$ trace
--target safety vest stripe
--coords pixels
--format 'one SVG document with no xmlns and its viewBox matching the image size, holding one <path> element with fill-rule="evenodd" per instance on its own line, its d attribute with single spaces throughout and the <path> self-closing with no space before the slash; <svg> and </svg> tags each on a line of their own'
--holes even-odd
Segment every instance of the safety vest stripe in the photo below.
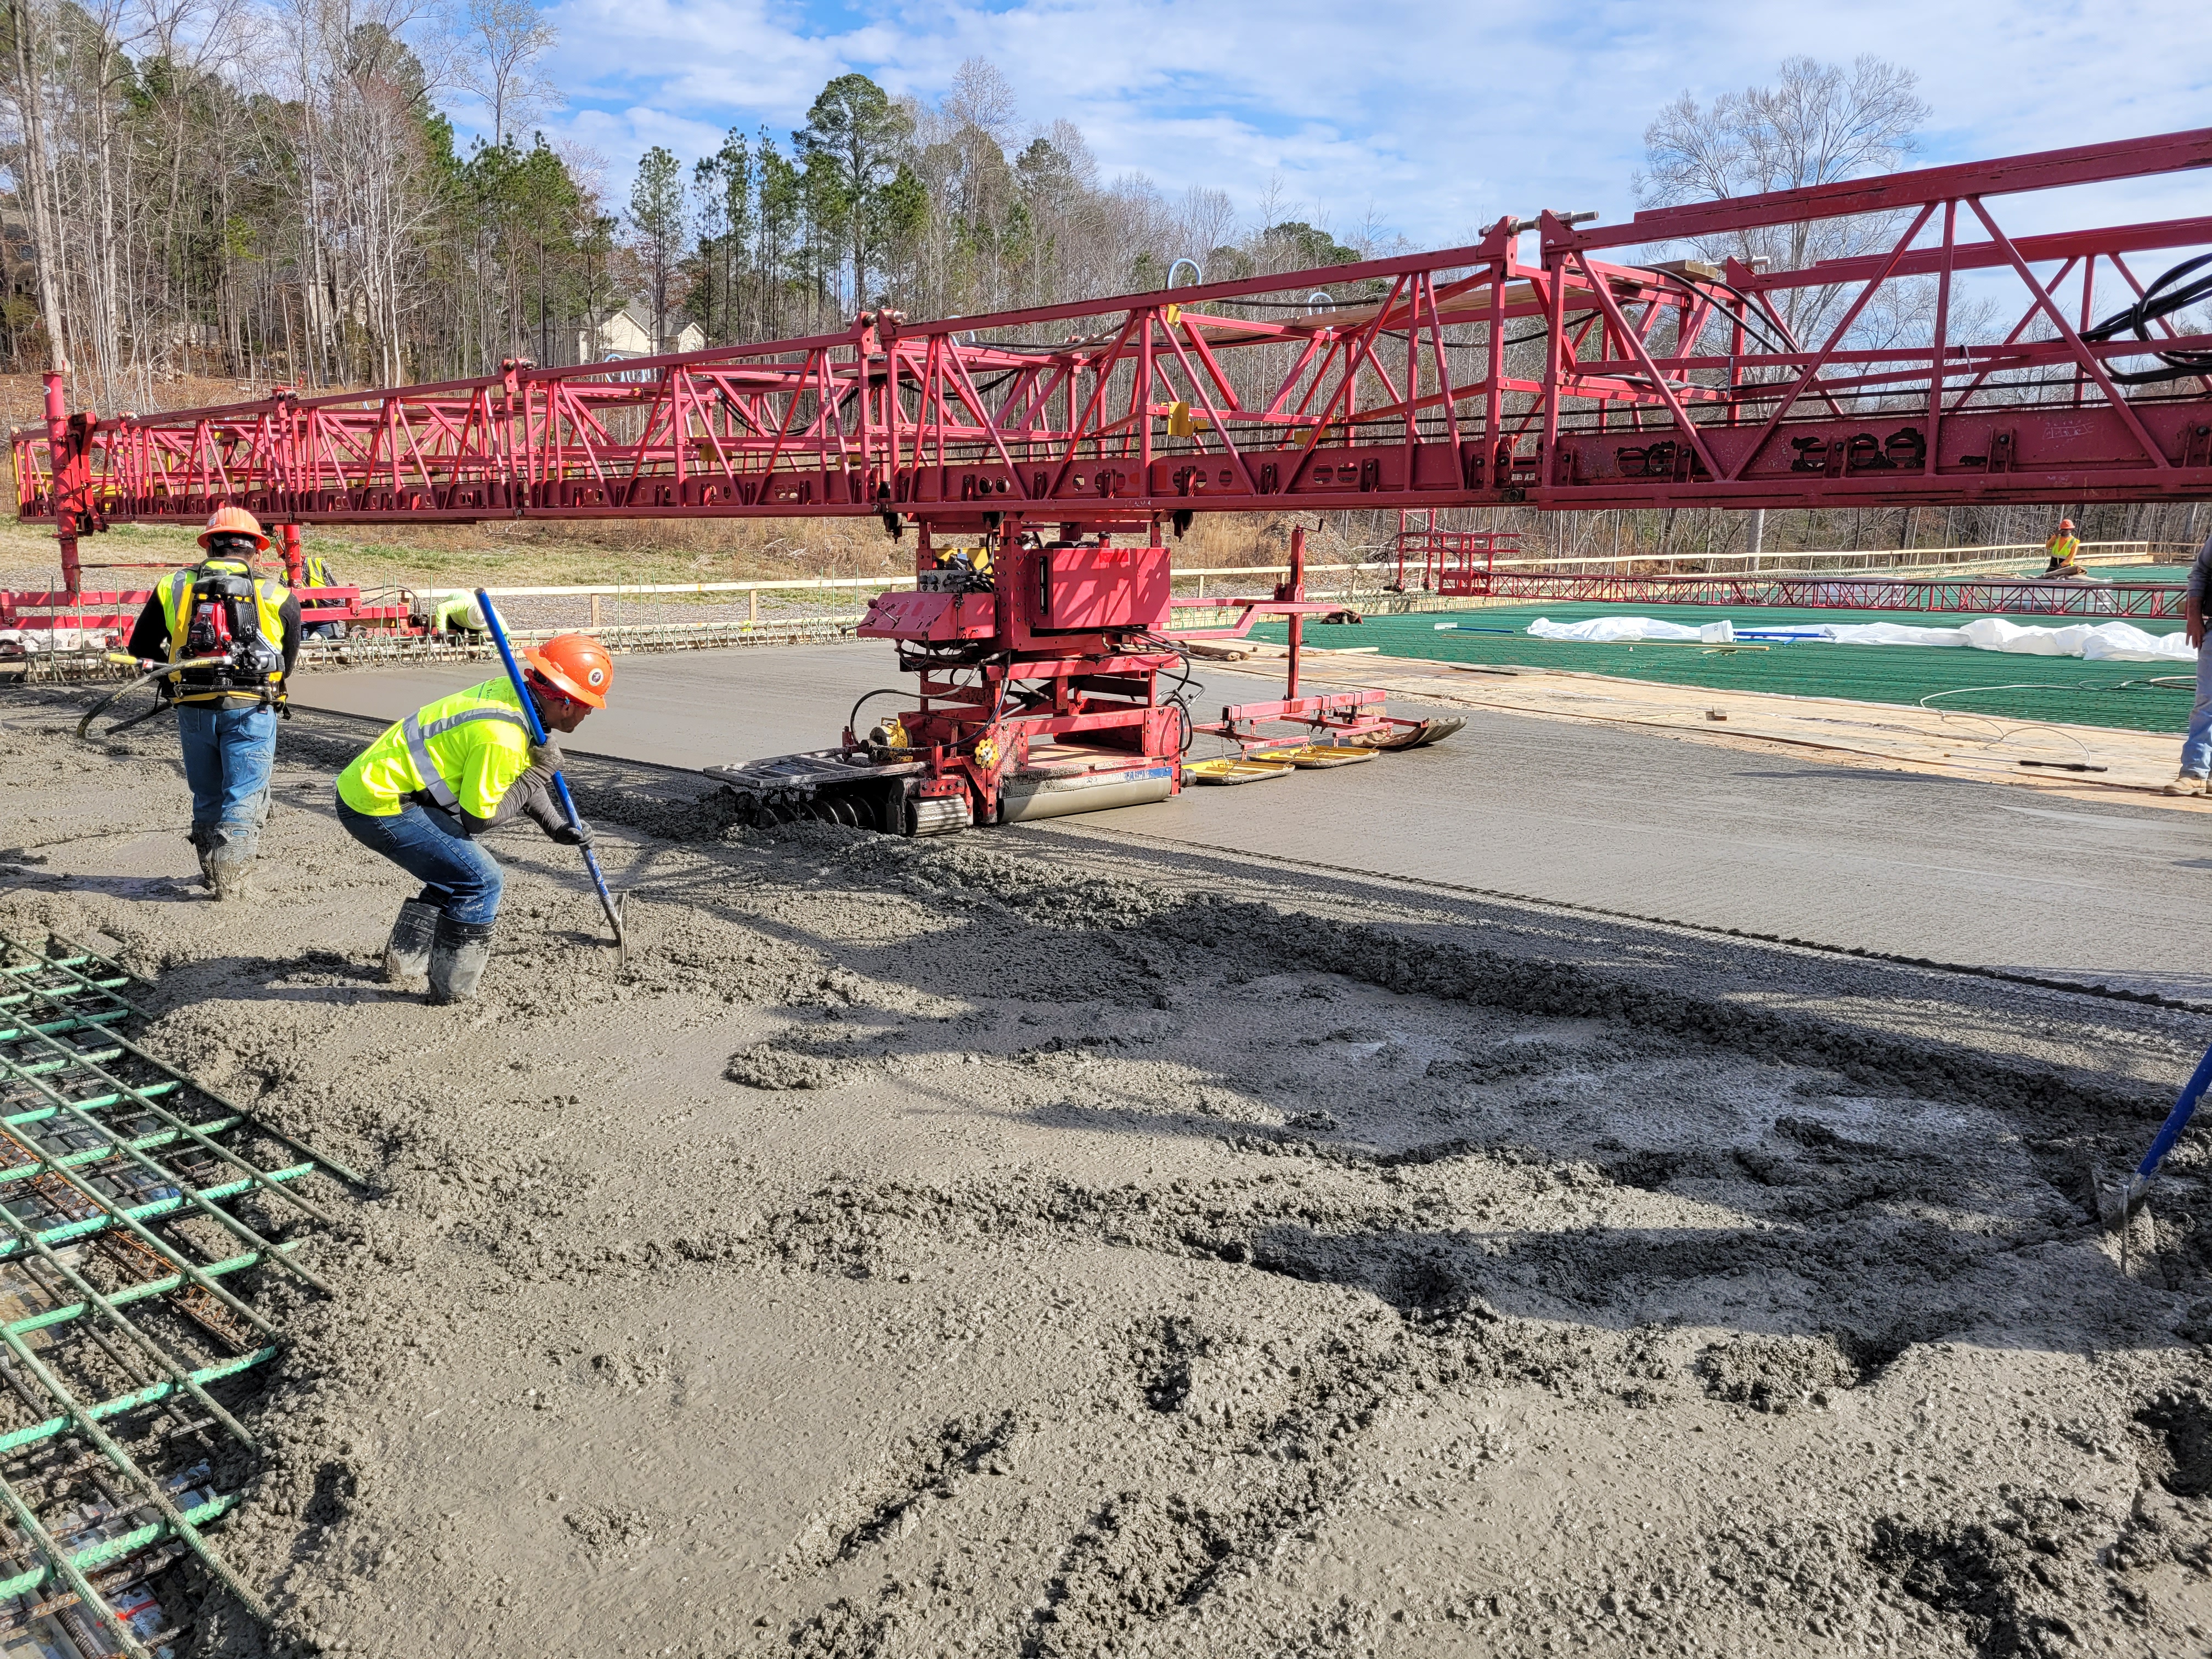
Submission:
<svg viewBox="0 0 2212 1659">
<path fill-rule="evenodd" d="M 519 712 L 498 708 L 480 708 L 443 717 L 423 728 L 425 741 L 465 723 L 484 720 L 498 720 L 527 730 L 526 723 Z"/>
<path fill-rule="evenodd" d="M 441 808 L 451 813 L 458 810 L 459 804 L 458 796 L 436 766 L 427 746 L 429 739 L 470 721 L 489 720 L 502 721 L 528 729 L 519 712 L 491 708 L 479 708 L 442 718 L 425 727 L 414 713 L 408 715 L 401 725 L 403 737 L 422 785 Z"/>
<path fill-rule="evenodd" d="M 410 714 L 402 723 L 402 733 L 419 778 L 437 805 L 449 813 L 459 806 L 458 797 L 439 772 L 428 752 L 422 728 L 416 716 Z"/>
</svg>

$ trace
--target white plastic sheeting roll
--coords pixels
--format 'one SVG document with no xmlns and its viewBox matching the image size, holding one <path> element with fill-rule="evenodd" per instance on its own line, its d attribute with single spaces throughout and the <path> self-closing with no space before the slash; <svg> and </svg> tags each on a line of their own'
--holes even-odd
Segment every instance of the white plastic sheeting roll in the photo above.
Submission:
<svg viewBox="0 0 2212 1659">
<path fill-rule="evenodd" d="M 1734 641 L 1734 625 L 1727 620 L 1695 626 L 1686 626 L 1650 618 L 1631 617 L 1596 618 L 1573 624 L 1557 623 L 1539 617 L 1525 630 L 1534 638 L 1566 641 L 1606 643 L 1656 641 L 1725 644 Z"/>
<path fill-rule="evenodd" d="M 2122 621 L 2051 628 L 2015 623 L 1989 617 L 1953 629 L 1898 623 L 1744 625 L 1740 629 L 1729 621 L 1692 626 L 1638 617 L 1608 617 L 1567 625 L 1540 618 L 1528 625 L 1528 635 L 1540 639 L 1597 643 L 1680 641 L 1724 645 L 1741 639 L 1972 649 L 2015 654 L 2128 662 L 2195 663 L 2197 654 L 2181 631 L 2156 635 Z"/>
</svg>

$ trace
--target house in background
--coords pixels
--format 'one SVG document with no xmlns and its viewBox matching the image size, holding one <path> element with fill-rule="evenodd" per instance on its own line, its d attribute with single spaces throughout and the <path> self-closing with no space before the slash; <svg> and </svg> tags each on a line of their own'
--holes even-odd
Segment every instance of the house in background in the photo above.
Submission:
<svg viewBox="0 0 2212 1659">
<path fill-rule="evenodd" d="M 580 363 L 646 357 L 665 352 L 687 352 L 702 349 L 707 343 L 702 327 L 672 310 L 665 319 L 671 331 L 665 344 L 656 346 L 653 336 L 651 307 L 643 300 L 635 298 L 597 328 L 579 332 L 576 360 Z"/>
</svg>

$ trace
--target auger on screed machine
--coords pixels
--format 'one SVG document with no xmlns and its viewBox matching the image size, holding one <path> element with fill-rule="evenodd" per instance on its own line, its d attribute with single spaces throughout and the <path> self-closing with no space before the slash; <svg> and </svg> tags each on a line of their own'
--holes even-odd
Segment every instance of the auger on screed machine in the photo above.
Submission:
<svg viewBox="0 0 2212 1659">
<path fill-rule="evenodd" d="M 1414 720 L 1387 714 L 1382 691 L 1365 688 L 1300 695 L 1301 627 L 1308 617 L 1357 618 L 1338 604 L 1307 599 L 1304 589 L 1304 531 L 1292 532 L 1290 578 L 1267 596 L 1180 601 L 1235 614 L 1223 627 L 1170 632 L 1170 565 L 1158 517 L 1031 524 L 1012 512 L 920 524 L 916 591 L 879 595 L 857 632 L 896 643 L 899 670 L 919 676 L 915 703 L 863 728 L 860 711 L 875 697 L 907 696 L 896 689 L 869 693 L 855 705 L 837 747 L 707 769 L 721 779 L 754 823 L 810 818 L 916 836 L 1158 801 L 1191 783 L 1241 783 L 1433 744 L 1461 728 L 1459 718 Z M 1289 621 L 1288 686 L 1282 698 L 1224 708 L 1218 720 L 1195 720 L 1189 708 L 1188 641 L 1244 637 L 1266 616 Z M 1224 739 L 1226 753 L 1192 763 L 1185 757 L 1200 733 Z M 939 536 L 968 544 L 939 550 Z M 1116 546 L 1116 534 L 1147 539 Z"/>
</svg>

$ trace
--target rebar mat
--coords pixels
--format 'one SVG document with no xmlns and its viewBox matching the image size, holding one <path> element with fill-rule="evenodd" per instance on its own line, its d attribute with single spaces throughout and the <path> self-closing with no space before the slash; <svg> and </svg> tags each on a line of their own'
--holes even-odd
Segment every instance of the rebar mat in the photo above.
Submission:
<svg viewBox="0 0 2212 1659">
<path fill-rule="evenodd" d="M 282 1349 L 283 1337 L 258 1293 L 279 1278 L 327 1295 L 300 1246 L 331 1216 L 306 1188 L 317 1176 L 359 1187 L 361 1177 L 195 1080 L 139 1044 L 145 1012 L 125 994 L 149 982 L 100 952 L 56 935 L 42 949 L 0 934 L 0 1656 L 128 1656 L 147 1659 L 174 1650 L 191 1614 L 165 1605 L 155 1576 L 190 1560 L 264 1620 L 266 1607 L 217 1554 L 204 1533 L 240 1501 L 225 1486 L 252 1468 L 256 1441 L 230 1408 Z M 181 1580 L 162 1579 L 169 1601 L 181 1602 Z"/>
</svg>

